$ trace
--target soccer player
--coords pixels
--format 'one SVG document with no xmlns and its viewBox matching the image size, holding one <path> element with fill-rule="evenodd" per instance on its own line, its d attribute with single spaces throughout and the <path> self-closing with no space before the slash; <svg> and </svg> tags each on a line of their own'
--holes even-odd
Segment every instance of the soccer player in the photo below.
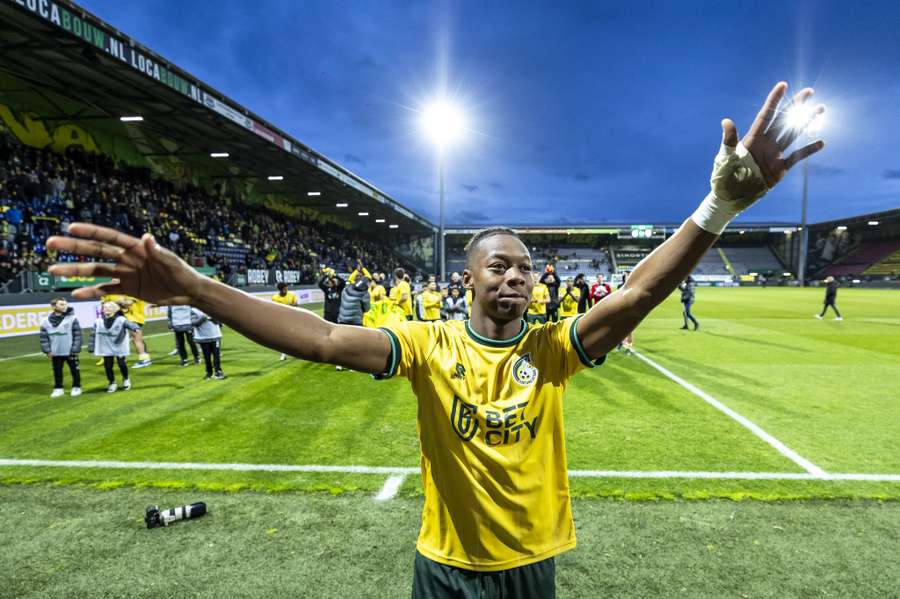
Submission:
<svg viewBox="0 0 900 599">
<path fill-rule="evenodd" d="M 67 301 L 61 298 L 54 298 L 50 303 L 52 311 L 40 324 L 40 341 L 41 351 L 47 355 L 51 360 L 54 378 L 54 387 L 51 393 L 51 399 L 64 395 L 63 380 L 63 364 L 67 364 L 73 380 L 71 391 L 71 397 L 81 396 L 80 375 L 78 356 L 81 350 L 82 340 L 82 331 L 73 308 L 68 306 Z"/>
<path fill-rule="evenodd" d="M 424 321 L 431 322 L 441 320 L 441 309 L 443 301 L 441 293 L 438 289 L 436 281 L 431 281 L 421 295 Z"/>
<path fill-rule="evenodd" d="M 299 305 L 298 298 L 293 292 L 289 291 L 287 283 L 281 282 L 277 284 L 278 292 L 271 297 L 272 301 L 283 305 L 295 307 Z M 280 361 L 286 360 L 286 353 L 280 353 Z"/>
<path fill-rule="evenodd" d="M 137 327 L 129 327 L 129 334 L 132 341 L 138 354 L 138 361 L 133 364 L 133 368 L 138 369 L 150 366 L 152 362 L 146 347 L 146 343 L 143 338 L 142 329 L 145 323 L 146 313 L 146 302 L 141 299 L 127 295 L 119 294 L 107 296 L 108 300 L 117 302 L 120 306 L 123 314 L 125 318 Z"/>
<path fill-rule="evenodd" d="M 408 277 L 403 268 L 398 268 L 394 270 L 394 280 L 390 292 L 390 298 L 402 309 L 407 320 L 412 320 L 413 316 L 413 310 L 411 286 L 407 279 Z"/>
<path fill-rule="evenodd" d="M 841 321 L 842 319 L 841 315 L 836 306 L 836 299 L 838 284 L 833 276 L 827 276 L 824 281 L 826 284 L 826 289 L 823 309 L 821 313 L 813 316 L 818 319 L 822 319 L 827 311 L 828 307 L 831 307 L 836 315 L 834 320 Z"/>
<path fill-rule="evenodd" d="M 683 315 L 684 323 L 682 329 L 688 331 L 688 319 L 693 323 L 695 331 L 699 329 L 699 323 L 691 312 L 691 308 L 695 300 L 695 284 L 692 277 L 688 276 L 680 287 L 681 293 L 681 302 L 683 306 Z"/>
<path fill-rule="evenodd" d="M 220 380 L 227 378 L 224 374 L 221 367 L 221 340 L 222 336 L 220 323 L 201 310 L 191 307 L 191 318 L 194 329 L 194 340 L 200 345 L 203 354 L 205 369 L 205 380 L 213 379 Z"/>
<path fill-rule="evenodd" d="M 341 301 L 341 295 L 346 284 L 344 280 L 336 274 L 334 270 L 330 268 L 323 268 L 321 277 L 318 282 L 319 288 L 323 291 L 324 297 L 324 319 L 329 322 L 338 323 L 338 319 Z"/>
<path fill-rule="evenodd" d="M 139 326 L 126 318 L 119 303 L 111 300 L 102 304 L 102 316 L 95 321 L 88 346 L 95 355 L 102 358 L 108 382 L 107 393 L 112 393 L 118 390 L 113 367 L 114 361 L 118 366 L 123 379 L 122 387 L 125 391 L 132 389 L 126 359 L 129 353 L 129 345 L 126 331 L 132 331 L 139 330 Z"/>
<path fill-rule="evenodd" d="M 559 315 L 561 319 L 577 315 L 580 298 L 580 291 L 575 286 L 573 278 L 569 277 L 566 281 L 566 287 L 562 290 L 559 305 Z"/>
<path fill-rule="evenodd" d="M 596 278 L 595 283 L 591 285 L 590 298 L 591 305 L 598 303 L 611 293 L 611 289 L 609 285 L 604 282 L 602 274 L 598 274 Z"/>
<path fill-rule="evenodd" d="M 547 598 L 555 597 L 555 556 L 576 546 L 568 487 L 562 395 L 568 380 L 580 370 L 602 364 L 606 355 L 684 280 L 732 219 L 774 187 L 793 164 L 824 147 L 819 141 L 781 157 L 804 128 L 788 128 L 778 107 L 788 84 L 776 84 L 743 141 L 731 120 L 722 120 L 723 142 L 714 162 L 710 193 L 679 229 L 636 266 L 622 288 L 581 316 L 532 327 L 523 320 L 534 285 L 530 252 L 511 229 L 495 228 L 476 233 L 466 247 L 465 287 L 475 290 L 471 320 L 429 323 L 407 322 L 377 330 L 328 323 L 307 310 L 289 310 L 201 276 L 147 233 L 138 239 L 110 229 L 82 223 L 71 224 L 69 237 L 51 237 L 48 249 L 112 260 L 105 263 L 59 263 L 51 267 L 52 274 L 64 276 L 108 276 L 111 282 L 75 290 L 76 298 L 94 298 L 108 289 L 140 294 L 159 305 L 189 303 L 200 307 L 257 342 L 308 360 L 342 365 L 383 378 L 398 375 L 409 379 L 417 399 L 424 506 L 414 565 L 413 597 L 481 597 L 492 587 L 496 597 Z M 793 101 L 802 105 L 813 93 L 807 87 Z"/>
<path fill-rule="evenodd" d="M 547 322 L 547 306 L 550 301 L 549 291 L 546 285 L 540 282 L 537 273 L 532 273 L 530 276 L 533 282 L 527 314 L 527 321 L 532 324 L 536 323 L 541 324 Z"/>
</svg>

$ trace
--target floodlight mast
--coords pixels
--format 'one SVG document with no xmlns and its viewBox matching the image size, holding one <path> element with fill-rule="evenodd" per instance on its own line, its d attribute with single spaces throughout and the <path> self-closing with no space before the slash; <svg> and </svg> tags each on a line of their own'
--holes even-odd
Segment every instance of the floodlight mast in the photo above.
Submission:
<svg viewBox="0 0 900 599">
<path fill-rule="evenodd" d="M 433 102 L 422 111 L 422 126 L 426 135 L 435 146 L 438 154 L 439 180 L 439 222 L 438 249 L 440 258 L 439 265 L 439 274 L 441 282 L 446 280 L 445 215 L 445 191 L 444 187 L 445 171 L 445 155 L 448 146 L 459 140 L 465 127 L 465 120 L 461 110 L 445 99 L 441 98 Z"/>
</svg>

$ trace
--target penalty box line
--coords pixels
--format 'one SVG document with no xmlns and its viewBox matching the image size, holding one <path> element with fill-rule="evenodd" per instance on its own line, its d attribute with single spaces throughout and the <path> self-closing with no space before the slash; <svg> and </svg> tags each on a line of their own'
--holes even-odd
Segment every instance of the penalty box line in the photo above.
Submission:
<svg viewBox="0 0 900 599">
<path fill-rule="evenodd" d="M 396 494 L 406 477 L 420 474 L 420 467 L 393 467 L 346 465 L 298 465 L 276 464 L 206 463 L 63 460 L 16 459 L 0 459 L 0 467 L 53 467 L 114 469 L 230 471 L 268 472 L 333 473 L 375 475 L 390 475 L 378 496 Z M 575 478 L 671 479 L 746 480 L 854 481 L 883 482 L 900 482 L 900 474 L 852 473 L 827 473 L 820 475 L 809 473 L 721 471 L 630 471 L 608 470 L 569 470 L 569 476 Z"/>
<path fill-rule="evenodd" d="M 700 398 L 710 405 L 736 421 L 772 447 L 782 455 L 789 459 L 809 473 L 817 478 L 827 478 L 830 476 L 824 470 L 807 459 L 801 456 L 764 430 L 756 424 L 720 402 L 702 390 L 673 373 L 648 357 L 636 351 L 632 351 L 634 355 L 668 378 Z"/>
</svg>

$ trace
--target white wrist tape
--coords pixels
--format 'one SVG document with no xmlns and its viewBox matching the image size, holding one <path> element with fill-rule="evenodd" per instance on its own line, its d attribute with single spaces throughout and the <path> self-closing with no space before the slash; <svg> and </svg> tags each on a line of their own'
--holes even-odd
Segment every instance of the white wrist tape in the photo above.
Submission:
<svg viewBox="0 0 900 599">
<path fill-rule="evenodd" d="M 710 181 L 711 191 L 693 214 L 691 218 L 698 226 L 719 236 L 731 220 L 769 191 L 764 178 L 758 166 L 745 146 L 739 142 L 735 148 L 722 144 L 716 156 Z"/>
</svg>

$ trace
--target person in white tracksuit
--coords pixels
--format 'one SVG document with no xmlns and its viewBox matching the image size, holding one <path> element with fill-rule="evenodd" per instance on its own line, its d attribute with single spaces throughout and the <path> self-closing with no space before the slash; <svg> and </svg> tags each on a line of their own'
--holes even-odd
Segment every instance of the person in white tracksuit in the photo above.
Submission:
<svg viewBox="0 0 900 599">
<path fill-rule="evenodd" d="M 102 357 L 108 382 L 107 393 L 114 393 L 118 388 L 114 375 L 113 362 L 117 363 L 123 379 L 122 388 L 128 391 L 131 387 L 126 358 L 130 353 L 127 330 L 141 330 L 138 325 L 126 319 L 119 305 L 115 302 L 109 301 L 102 305 L 102 316 L 95 321 L 90 340 L 89 347 L 95 356 Z"/>
<path fill-rule="evenodd" d="M 222 373 L 220 351 L 222 333 L 220 323 L 212 319 L 199 309 L 191 307 L 191 318 L 194 329 L 194 341 L 201 346 L 206 370 L 205 380 L 212 379 L 222 380 L 227 377 Z"/>
</svg>

